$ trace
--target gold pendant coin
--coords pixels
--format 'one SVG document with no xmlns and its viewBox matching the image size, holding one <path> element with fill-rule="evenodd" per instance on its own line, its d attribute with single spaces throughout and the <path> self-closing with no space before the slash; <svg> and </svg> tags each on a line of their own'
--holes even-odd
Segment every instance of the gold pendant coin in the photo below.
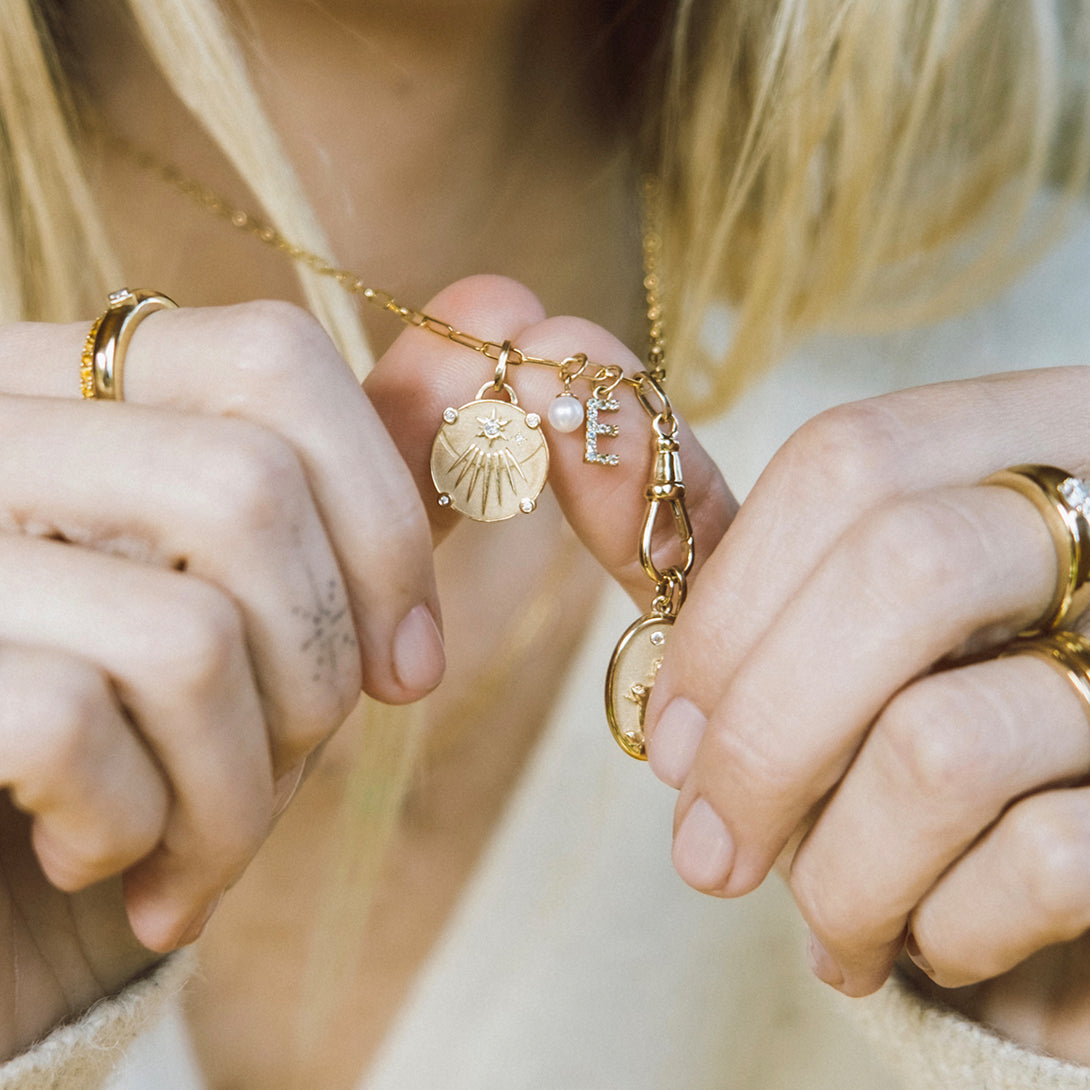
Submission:
<svg viewBox="0 0 1090 1090">
<path fill-rule="evenodd" d="M 539 416 L 506 401 L 485 399 L 471 402 L 459 408 L 447 408 L 431 450 L 431 475 L 439 494 L 439 505 L 451 508 L 477 521 L 494 522 L 533 511 L 547 478 L 549 455 Z"/>
<path fill-rule="evenodd" d="M 661 666 L 672 619 L 652 613 L 640 618 L 625 631 L 613 653 L 606 678 L 606 713 L 611 730 L 617 742 L 631 757 L 647 760 L 643 731 L 646 708 L 658 671 Z"/>
</svg>

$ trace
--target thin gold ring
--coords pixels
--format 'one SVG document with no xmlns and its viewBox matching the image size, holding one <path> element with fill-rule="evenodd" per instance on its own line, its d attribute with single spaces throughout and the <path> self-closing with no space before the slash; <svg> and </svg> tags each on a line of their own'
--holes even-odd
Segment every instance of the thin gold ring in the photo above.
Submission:
<svg viewBox="0 0 1090 1090">
<path fill-rule="evenodd" d="M 1044 520 L 1055 549 L 1057 565 L 1056 585 L 1052 600 L 1037 622 L 1018 635 L 1029 638 L 1060 627 L 1067 621 L 1079 616 L 1090 603 L 1090 524 L 1090 488 L 1085 481 L 1059 468 L 1046 465 L 1027 464 L 1014 466 L 991 475 L 981 483 L 988 485 L 997 485 L 1012 489 L 1032 502 Z"/>
<path fill-rule="evenodd" d="M 1009 645 L 999 654 L 999 658 L 1021 655 L 1030 655 L 1046 662 L 1066 678 L 1082 701 L 1084 711 L 1090 724 L 1090 640 L 1078 633 L 1066 630 L 1056 630 L 1045 634 L 1015 641 Z"/>
<path fill-rule="evenodd" d="M 177 304 L 167 296 L 159 292 L 124 288 L 109 294 L 107 311 L 93 323 L 86 340 L 81 358 L 80 381 L 82 396 L 87 399 L 123 400 L 123 376 L 125 356 L 130 341 L 139 323 L 150 314 L 160 310 L 177 308 Z"/>
</svg>

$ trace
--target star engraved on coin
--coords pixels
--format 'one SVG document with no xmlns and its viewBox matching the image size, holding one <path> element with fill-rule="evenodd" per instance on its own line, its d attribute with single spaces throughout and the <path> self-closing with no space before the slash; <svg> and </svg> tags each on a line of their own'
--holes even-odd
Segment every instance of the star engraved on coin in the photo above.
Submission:
<svg viewBox="0 0 1090 1090">
<path fill-rule="evenodd" d="M 488 440 L 490 449 L 497 440 L 505 439 L 503 432 L 510 422 L 509 420 L 501 420 L 497 417 L 495 407 L 493 407 L 490 417 L 477 417 L 477 421 L 481 426 L 481 430 L 478 434 L 478 438 L 484 438 Z"/>
</svg>

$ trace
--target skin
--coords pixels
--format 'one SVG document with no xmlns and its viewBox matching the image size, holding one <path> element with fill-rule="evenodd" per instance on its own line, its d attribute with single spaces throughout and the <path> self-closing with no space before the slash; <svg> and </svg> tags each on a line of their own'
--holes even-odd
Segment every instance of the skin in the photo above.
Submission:
<svg viewBox="0 0 1090 1090">
<path fill-rule="evenodd" d="M 1002 979 L 1002 975 L 1044 947 L 1076 941 L 1085 929 L 1087 794 L 1081 784 L 1090 755 L 1085 708 L 1068 683 L 1046 664 L 1020 656 L 930 671 L 947 656 L 993 651 L 1045 613 L 1053 592 L 1055 549 L 1033 504 L 1010 489 L 973 484 L 1002 466 L 1033 460 L 1084 470 L 1090 434 L 1081 423 L 1059 432 L 1048 419 L 1053 398 L 1084 396 L 1084 369 L 1057 369 L 939 385 L 834 410 L 803 427 L 774 458 L 705 568 L 682 617 L 648 709 L 650 763 L 660 778 L 679 789 L 673 857 L 680 875 L 697 889 L 729 898 L 750 891 L 779 862 L 811 932 L 811 960 L 817 976 L 850 995 L 866 995 L 881 985 L 903 948 L 944 989 L 993 982 L 964 995 L 965 1007 L 1064 1056 L 1090 1059 L 1085 1032 L 1080 944 Z"/>
<path fill-rule="evenodd" d="M 370 970 L 356 988 L 331 999 L 332 1021 L 368 1027 L 334 1052 L 295 1052 L 296 1003 L 270 980 L 298 980 L 308 945 L 255 925 L 275 903 L 279 919 L 315 920 L 310 884 L 296 880 L 316 855 L 315 831 L 336 823 L 345 768 L 364 745 L 356 720 L 323 750 L 301 802 L 280 819 L 275 847 L 239 878 L 298 777 L 298 760 L 337 726 L 361 680 L 383 699 L 411 699 L 436 685 L 443 653 L 419 631 L 399 672 L 393 655 L 398 627 L 422 603 L 439 619 L 429 549 L 455 526 L 413 488 L 444 404 L 463 402 L 485 379 L 474 356 L 370 314 L 374 344 L 389 350 L 363 395 L 312 320 L 293 306 L 244 302 L 228 308 L 199 305 L 148 317 L 130 344 L 124 405 L 82 405 L 69 381 L 87 327 L 15 327 L 2 333 L 8 392 L 36 399 L 8 407 L 40 471 L 20 483 L 37 507 L 18 527 L 31 538 L 58 530 L 88 553 L 79 565 L 114 561 L 89 584 L 67 567 L 85 607 L 64 632 L 31 633 L 69 656 L 53 673 L 92 672 L 87 715 L 55 710 L 60 753 L 38 762 L 64 790 L 63 811 L 74 815 L 103 789 L 88 775 L 98 756 L 69 742 L 110 729 L 116 738 L 113 780 L 130 783 L 139 757 L 146 766 L 122 813 L 104 812 L 93 845 L 59 844 L 84 867 L 72 877 L 24 842 L 18 862 L 35 880 L 7 891 L 16 920 L 78 919 L 78 958 L 64 929 L 32 935 L 9 958 L 21 981 L 3 1041 L 10 1051 L 127 978 L 151 958 L 127 933 L 122 906 L 142 943 L 159 951 L 194 938 L 227 887 L 194 996 L 192 1017 L 201 1061 L 214 1082 L 267 1087 L 297 1059 L 299 1085 L 351 1085 L 455 896 L 540 724 L 583 618 L 573 610 L 536 652 L 528 701 L 488 710 L 478 723 L 488 746 L 459 743 L 447 713 L 508 654 L 478 594 L 461 594 L 468 569 L 515 613 L 556 550 L 559 515 L 548 503 L 527 523 L 460 533 L 440 563 L 455 586 L 442 625 L 455 633 L 452 674 L 430 709 L 438 749 L 453 749 L 425 803 L 430 836 L 408 830 L 379 897 Z M 299 118 L 279 118 L 291 156 L 310 170 L 312 140 L 338 150 L 316 202 L 336 227 L 346 260 L 375 248 L 383 281 L 417 302 L 476 267 L 501 269 L 537 284 L 554 312 L 582 310 L 640 340 L 638 250 L 629 217 L 633 185 L 621 158 L 590 140 L 566 92 L 510 152 L 503 141 L 530 94 L 543 101 L 528 69 L 482 79 L 479 64 L 456 66 L 458 41 L 447 52 L 384 26 L 363 88 L 357 57 L 338 53 L 346 25 L 315 13 L 315 46 L 330 56 L 328 75 L 348 88 L 396 101 L 402 144 L 386 144 L 388 177 L 353 174 L 356 150 L 336 138 L 359 127 L 362 147 L 387 140 L 388 109 L 362 112 L 349 97 L 298 102 Z M 107 157 L 98 176 L 113 236 L 134 282 L 181 286 L 182 301 L 203 304 L 296 296 L 288 267 L 121 160 Z M 102 108 L 121 130 L 154 143 L 168 125 L 174 153 L 211 182 L 232 191 L 231 173 L 170 101 L 117 24 L 79 21 L 73 12 Z M 313 628 L 303 615 L 331 577 L 343 585 L 359 653 L 325 696 L 329 719 L 298 724 L 285 742 L 265 709 L 266 691 L 302 699 L 316 661 L 302 650 Z M 543 302 L 513 281 L 492 277 L 434 301 L 441 312 L 483 334 L 525 336 L 546 317 Z M 471 102 L 483 136 L 502 156 L 506 189 L 496 205 L 496 171 L 456 155 L 444 176 L 432 170 L 436 135 L 434 84 L 454 103 Z M 172 721 L 207 730 L 203 700 L 231 723 L 240 703 L 250 709 L 247 729 L 221 727 L 218 779 L 235 790 L 232 798 L 204 796 L 202 744 L 182 745 Z M 95 642 L 122 661 L 86 662 L 84 633 L 98 629 L 120 586 L 138 588 L 128 637 Z M 305 89 L 306 81 L 291 68 L 299 41 L 292 6 L 261 9 L 262 48 Z M 576 348 L 631 355 L 584 320 L 554 344 L 561 356 Z M 21 612 L 45 627 L 71 609 L 45 580 Z M 188 589 L 206 612 L 191 623 L 193 647 L 172 647 L 176 601 Z M 558 383 L 546 372 L 515 380 L 524 402 L 544 410 Z M 577 601 L 593 601 L 593 569 L 577 554 L 567 570 Z M 210 676 L 161 681 L 158 670 L 173 660 L 206 662 Z M 209 815 L 206 842 L 184 824 L 167 851 L 168 832 L 182 811 Z M 113 683 L 132 655 L 151 659 L 120 700 Z M 417 229 L 421 205 L 448 208 L 451 221 L 424 235 Z M 582 157 L 592 175 L 572 202 L 567 156 Z M 85 454 L 108 431 L 117 460 L 92 466 Z M 133 707 L 169 690 L 172 720 Z M 26 697 L 59 688 L 21 669 L 18 684 Z M 467 235 L 484 202 L 504 227 Z M 363 214 L 344 215 L 343 190 L 359 184 Z M 101 464 L 114 465 L 120 494 L 105 501 Z M 46 807 L 27 794 L 22 805 L 43 828 Z M 299 545 L 293 527 L 306 516 L 314 532 Z M 61 895 L 41 881 L 42 865 L 59 877 Z M 281 652 L 259 659 L 262 632 Z M 494 31 L 514 34 L 514 7 Z M 173 766 L 161 752 L 168 741 L 180 751 Z M 24 1002 L 33 977 L 42 1002 Z M 376 406 L 404 450 L 392 445 Z M 242 766 L 253 788 L 237 791 Z M 77 561 L 70 545 L 55 564 Z M 414 873 L 429 874 L 424 898 Z M 409 201 L 403 181 L 419 179 Z"/>
<path fill-rule="evenodd" d="M 547 505 L 528 523 L 465 532 L 432 504 L 426 457 L 442 407 L 463 402 L 486 379 L 473 355 L 365 313 L 380 360 L 361 393 L 323 334 L 297 304 L 288 268 L 120 159 L 99 163 L 100 199 L 132 283 L 185 287 L 187 308 L 148 317 L 130 345 L 124 405 L 80 405 L 73 375 L 86 325 L 0 330 L 0 424 L 26 472 L 2 484 L 4 589 L 0 589 L 0 749 L 17 808 L 1 826 L 8 1008 L 0 1008 L 0 1043 L 9 1051 L 127 979 L 161 951 L 196 938 L 215 909 L 191 1017 L 201 1062 L 215 1084 L 266 1087 L 290 1068 L 298 1085 L 352 1086 L 469 870 L 532 738 L 581 617 L 569 614 L 532 658 L 534 699 L 482 714 L 479 745 L 459 739 L 449 711 L 506 651 L 478 591 L 503 571 L 512 604 L 529 597 L 558 541 L 559 511 Z M 680 790 L 675 858 L 683 879 L 715 895 L 746 893 L 780 860 L 814 936 L 814 970 L 852 995 L 878 987 L 908 932 L 940 985 L 988 980 L 1028 955 L 1081 933 L 1082 791 L 1050 788 L 1086 772 L 1086 719 L 1067 686 L 1042 664 L 1011 659 L 922 677 L 939 658 L 968 645 L 991 647 L 1035 617 L 1052 592 L 1052 548 L 1031 505 L 1008 491 L 971 487 L 992 469 L 1028 459 L 1081 468 L 1090 444 L 1077 419 L 1062 436 L 1047 423 L 1086 378 L 1069 372 L 984 380 L 894 396 L 820 417 L 785 446 L 739 513 L 722 479 L 686 430 L 681 440 L 701 563 L 648 712 L 652 769 Z M 344 261 L 463 328 L 556 358 L 581 350 L 634 371 L 641 332 L 631 170 L 599 130 L 580 85 L 555 80 L 565 54 L 546 36 L 528 65 L 520 3 L 495 0 L 478 22 L 431 4 L 300 6 L 270 1 L 244 9 L 257 36 L 267 107 Z M 299 777 L 301 761 L 329 738 L 362 689 L 387 701 L 411 701 L 436 687 L 444 668 L 438 587 L 453 668 L 428 709 L 443 759 L 385 874 L 362 978 L 330 1001 L 338 1048 L 295 1054 L 291 989 L 307 951 L 275 925 L 315 918 L 315 830 L 328 828 L 362 740 L 352 718 L 311 763 L 311 778 L 242 877 Z M 169 131 L 171 154 L 197 176 L 248 204 L 229 168 L 187 120 L 116 24 L 71 13 L 97 101 L 109 123 L 144 144 Z M 592 555 L 645 605 L 647 583 L 633 552 L 648 469 L 646 433 L 627 427 L 614 443 L 624 469 L 612 478 L 583 471 L 579 442 L 553 444 L 551 481 L 560 508 Z M 1053 1032 L 1081 1003 L 1078 989 L 1016 1024 L 1003 1013 L 1045 978 L 1032 970 L 973 994 L 977 1008 L 1027 1039 L 1079 1055 L 1079 1037 Z M 542 413 L 557 389 L 555 376 L 528 367 L 515 378 L 521 403 Z M 341 613 L 335 667 L 313 651 L 315 603 Z M 572 586 L 593 585 L 586 560 L 571 561 Z M 478 155 L 435 155 L 470 140 Z M 995 914 L 980 913 L 982 882 Z M 506 277 L 463 278 L 483 267 Z"/>
</svg>

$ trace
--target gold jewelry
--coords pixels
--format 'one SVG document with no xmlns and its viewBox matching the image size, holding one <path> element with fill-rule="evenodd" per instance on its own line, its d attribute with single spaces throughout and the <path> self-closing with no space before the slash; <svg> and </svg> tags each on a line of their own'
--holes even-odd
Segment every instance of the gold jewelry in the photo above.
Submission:
<svg viewBox="0 0 1090 1090">
<path fill-rule="evenodd" d="M 541 416 L 521 410 L 514 390 L 506 381 L 507 364 L 512 346 L 509 340 L 503 343 L 493 382 L 481 387 L 474 400 L 459 408 L 447 407 L 442 414 L 443 421 L 433 442 L 430 466 L 440 506 L 451 508 L 477 521 L 494 522 L 533 511 L 547 478 L 549 451 L 541 430 Z M 482 397 L 490 389 L 497 394 L 507 394 L 508 401 Z"/>
<path fill-rule="evenodd" d="M 1057 564 L 1057 579 L 1053 598 L 1039 620 L 1019 635 L 1028 638 L 1061 626 L 1066 620 L 1079 616 L 1090 602 L 1090 588 L 1087 583 L 1090 572 L 1090 487 L 1082 480 L 1054 466 L 1027 464 L 1013 466 L 993 474 L 981 482 L 986 485 L 998 485 L 1015 490 L 1033 503 L 1044 519 L 1055 548 Z"/>
<path fill-rule="evenodd" d="M 1032 638 L 1015 641 L 1000 653 L 999 658 L 1021 655 L 1031 655 L 1045 661 L 1067 679 L 1083 702 L 1084 711 L 1090 723 L 1090 640 L 1078 633 L 1066 630 L 1057 630 Z"/>
<path fill-rule="evenodd" d="M 82 396 L 86 399 L 123 400 L 123 367 L 128 345 L 139 323 L 150 314 L 160 310 L 176 308 L 177 304 L 168 297 L 158 292 L 123 288 L 110 294 L 108 298 L 108 309 L 92 325 L 85 342 L 81 357 L 80 379 Z"/>
<path fill-rule="evenodd" d="M 606 681 L 606 715 L 615 738 L 629 755 L 646 760 L 643 733 L 645 709 L 670 629 L 684 601 L 695 554 L 693 534 L 685 504 L 675 418 L 664 388 L 665 354 L 658 262 L 662 239 L 651 225 L 658 222 L 658 187 L 655 179 L 645 179 L 642 190 L 644 214 L 643 255 L 649 343 L 646 369 L 630 376 L 615 364 L 593 364 L 581 353 L 560 361 L 529 355 L 510 342 L 487 341 L 400 301 L 382 288 L 368 286 L 359 275 L 291 242 L 272 226 L 151 154 L 115 137 L 114 146 L 210 213 L 274 249 L 402 321 L 479 354 L 495 364 L 495 378 L 481 387 L 474 400 L 459 408 L 446 407 L 432 447 L 431 470 L 440 503 L 481 521 L 497 521 L 534 509 L 547 472 L 548 452 L 538 415 L 524 413 L 508 380 L 508 368 L 530 363 L 555 369 L 563 387 L 559 400 L 574 399 L 570 386 L 578 379 L 590 383 L 593 395 L 586 401 L 584 462 L 608 466 L 619 464 L 617 455 L 598 450 L 598 439 L 617 436 L 618 425 L 601 423 L 598 415 L 620 410 L 614 391 L 629 387 L 651 419 L 655 463 L 652 479 L 645 491 L 648 508 L 639 545 L 640 561 L 656 589 L 649 611 L 625 631 L 612 654 Z M 669 505 L 682 554 L 679 561 L 659 571 L 651 555 L 651 543 L 658 511 Z M 559 407 L 554 425 L 561 432 L 579 428 L 570 404 Z M 508 398 L 483 398 L 489 389 Z"/>
</svg>

